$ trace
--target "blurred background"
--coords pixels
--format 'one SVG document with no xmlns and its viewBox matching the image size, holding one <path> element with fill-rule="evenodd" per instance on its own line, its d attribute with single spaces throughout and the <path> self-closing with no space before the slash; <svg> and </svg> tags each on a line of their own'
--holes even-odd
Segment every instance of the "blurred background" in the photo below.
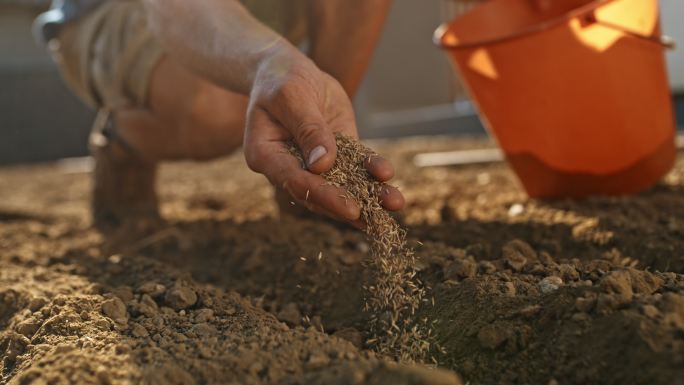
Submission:
<svg viewBox="0 0 684 385">
<path fill-rule="evenodd" d="M 367 138 L 438 134 L 484 134 L 483 129 L 462 87 L 454 76 L 446 57 L 432 42 L 432 33 L 439 24 L 470 7 L 447 0 L 421 1 L 412 0 L 396 0 L 363 87 L 355 100 L 361 136 Z M 0 164 L 45 161 L 87 154 L 86 142 L 94 112 L 86 108 L 66 89 L 45 50 L 36 44 L 31 34 L 32 19 L 49 5 L 49 0 L 0 0 Z M 670 76 L 680 126 L 684 126 L 684 48 L 667 53 Z M 684 0 L 661 0 L 664 32 L 684 45 L 684 25 L 680 20 L 684 12 Z"/>
</svg>

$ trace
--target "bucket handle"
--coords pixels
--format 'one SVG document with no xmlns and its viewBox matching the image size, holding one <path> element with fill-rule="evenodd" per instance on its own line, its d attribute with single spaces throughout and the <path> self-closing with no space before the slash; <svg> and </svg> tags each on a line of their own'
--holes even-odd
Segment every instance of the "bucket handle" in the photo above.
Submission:
<svg viewBox="0 0 684 385">
<path fill-rule="evenodd" d="M 585 21 L 596 24 L 619 31 L 627 35 L 655 43 L 660 45 L 667 49 L 672 50 L 676 48 L 676 41 L 672 37 L 663 34 L 657 35 L 646 35 L 629 29 L 623 26 L 613 23 L 607 21 L 601 20 L 596 17 L 595 12 L 592 12 L 586 15 Z"/>
<path fill-rule="evenodd" d="M 433 37 L 433 43 L 443 48 L 460 49 L 471 48 L 499 43 L 534 33 L 541 32 L 572 18 L 579 17 L 584 17 L 586 22 L 598 24 L 608 28 L 618 30 L 630 36 L 658 44 L 667 49 L 676 49 L 676 41 L 671 37 L 663 34 L 657 35 L 645 35 L 616 24 L 600 20 L 595 15 L 596 8 L 604 4 L 611 2 L 613 0 L 597 0 L 596 2 L 588 4 L 573 11 L 561 17 L 529 27 L 525 29 L 505 36 L 474 42 L 458 43 L 460 42 L 445 42 L 443 38 L 448 30 L 448 23 L 441 24 L 435 31 Z"/>
</svg>

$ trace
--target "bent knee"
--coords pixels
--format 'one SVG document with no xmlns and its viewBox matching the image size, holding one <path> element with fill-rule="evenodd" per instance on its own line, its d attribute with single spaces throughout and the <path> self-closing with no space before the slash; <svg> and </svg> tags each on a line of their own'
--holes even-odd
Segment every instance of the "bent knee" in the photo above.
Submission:
<svg viewBox="0 0 684 385">
<path fill-rule="evenodd" d="M 203 84 L 190 98 L 188 107 L 180 123 L 180 129 L 187 141 L 191 158 L 200 159 L 209 159 L 228 154 L 232 152 L 241 146 L 245 124 L 245 117 L 248 100 L 245 96 L 230 92 L 208 84 Z"/>
</svg>

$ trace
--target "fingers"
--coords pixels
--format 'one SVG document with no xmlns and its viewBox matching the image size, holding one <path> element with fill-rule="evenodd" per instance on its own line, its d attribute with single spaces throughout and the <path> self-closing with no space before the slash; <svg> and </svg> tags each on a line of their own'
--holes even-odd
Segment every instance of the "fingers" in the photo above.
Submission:
<svg viewBox="0 0 684 385">
<path fill-rule="evenodd" d="M 351 199 L 347 197 L 345 190 L 328 184 L 322 177 L 300 169 L 298 172 L 292 172 L 282 184 L 283 188 L 287 190 L 294 198 L 309 205 L 319 208 L 331 215 L 347 221 L 352 221 L 357 220 L 360 216 L 360 208 Z"/>
<path fill-rule="evenodd" d="M 361 230 L 365 229 L 365 225 L 364 221 L 360 218 L 353 220 L 349 220 L 341 217 L 319 207 L 313 206 L 306 203 L 307 202 L 297 201 L 311 211 L 317 214 L 328 217 L 336 221 L 346 223 L 356 228 Z"/>
<path fill-rule="evenodd" d="M 347 197 L 345 190 L 328 184 L 324 178 L 303 168 L 301 163 L 290 153 L 287 147 L 287 135 L 280 124 L 272 120 L 266 112 L 257 107 L 249 114 L 248 127 L 245 136 L 245 156 L 250 169 L 263 174 L 276 186 L 288 191 L 293 198 L 311 210 L 349 223 L 358 228 L 363 228 L 363 223 L 360 218 L 360 209 L 357 204 Z M 382 181 L 390 179 L 394 173 L 393 167 L 387 160 L 374 154 L 366 162 L 366 167 L 375 178 Z M 404 197 L 396 188 L 389 186 L 384 186 L 379 197 L 383 206 L 388 210 L 395 211 L 404 207 Z"/>
<path fill-rule="evenodd" d="M 405 199 L 402 193 L 395 187 L 388 185 L 384 185 L 379 195 L 380 201 L 382 205 L 386 210 L 393 211 L 398 211 L 404 208 L 405 203 Z"/>
<path fill-rule="evenodd" d="M 303 202 L 311 208 L 318 208 L 342 219 L 349 221 L 357 220 L 360 215 L 360 208 L 345 195 L 345 191 L 327 183 L 325 179 L 302 168 L 300 163 L 288 150 L 284 141 L 275 136 L 269 136 L 267 132 L 257 130 L 248 133 L 245 138 L 245 157 L 250 168 L 255 171 L 264 174 L 273 184 L 286 190 L 298 201 Z M 260 126 L 262 130 L 274 127 L 275 123 L 267 119 L 263 119 L 264 115 L 256 113 L 251 116 L 251 123 Z"/>
<path fill-rule="evenodd" d="M 394 177 L 394 169 L 391 163 L 386 159 L 376 154 L 370 154 L 364 162 L 364 164 L 369 173 L 377 180 L 382 182 L 386 182 Z"/>
<path fill-rule="evenodd" d="M 393 178 L 394 174 L 394 169 L 391 163 L 386 159 L 376 154 L 371 154 L 366 159 L 364 163 L 365 167 L 374 178 L 382 182 L 386 182 Z M 405 206 L 405 200 L 402 193 L 396 188 L 389 185 L 385 185 L 379 195 L 380 201 L 384 208 L 390 211 L 399 211 Z"/>
<path fill-rule="evenodd" d="M 303 154 L 307 169 L 313 173 L 320 174 L 329 170 L 333 165 L 335 160 L 337 148 L 334 133 L 328 129 L 325 124 L 311 122 L 304 124 L 293 129 L 292 132 L 296 142 Z"/>
</svg>

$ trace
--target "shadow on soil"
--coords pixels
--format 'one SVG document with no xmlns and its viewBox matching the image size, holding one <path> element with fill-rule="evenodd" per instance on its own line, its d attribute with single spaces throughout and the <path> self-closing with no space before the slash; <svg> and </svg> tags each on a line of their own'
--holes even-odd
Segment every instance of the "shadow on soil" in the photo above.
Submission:
<svg viewBox="0 0 684 385">
<path fill-rule="evenodd" d="M 15 211 L 0 211 L 0 223 L 5 222 L 13 222 L 34 220 L 36 221 L 47 222 L 49 218 L 37 216 L 33 214 L 26 213 Z"/>
<path fill-rule="evenodd" d="M 79 271 L 93 281 L 111 288 L 126 282 L 127 271 L 112 269 L 113 261 L 108 256 L 118 253 L 124 258 L 147 257 L 188 273 L 198 282 L 210 284 L 248 296 L 270 313 L 277 314 L 293 303 L 301 316 L 318 317 L 328 334 L 350 326 L 362 331 L 366 322 L 363 312 L 363 284 L 369 280 L 368 272 L 361 266 L 368 245 L 360 232 L 309 220 L 277 220 L 268 218 L 244 223 L 210 219 L 170 222 L 142 232 L 138 229 L 123 230 L 107 235 L 98 258 L 91 257 L 86 250 L 73 249 L 57 262 L 80 265 Z M 430 316 L 447 322 L 437 333 L 449 350 L 447 365 L 470 378 L 491 384 L 493 378 L 527 382 L 541 381 L 558 362 L 569 363 L 564 374 L 573 384 L 599 378 L 621 365 L 621 351 L 633 352 L 634 360 L 649 363 L 648 377 L 662 369 L 664 378 L 672 374 L 667 357 L 653 354 L 638 336 L 638 321 L 612 317 L 597 318 L 591 329 L 570 319 L 579 288 L 564 290 L 558 295 L 537 300 L 521 296 L 514 298 L 482 294 L 481 285 L 491 281 L 489 277 L 453 288 L 437 287 L 435 293 L 438 301 Z M 517 239 L 527 242 L 539 252 L 546 251 L 556 259 L 599 260 L 615 249 L 638 260 L 653 269 L 683 269 L 682 259 L 667 261 L 674 255 L 684 255 L 684 240 L 678 239 L 682 225 L 670 222 L 684 217 L 683 193 L 681 189 L 662 186 L 633 198 L 596 198 L 581 202 L 548 202 L 541 205 L 598 219 L 593 233 L 613 233 L 606 241 L 578 232 L 577 227 L 564 223 L 484 221 L 470 220 L 460 221 L 446 215 L 442 224 L 409 227 L 410 238 L 464 249 L 477 260 L 494 260 L 501 258 L 501 249 L 509 241 Z M 505 349 L 495 353 L 477 346 L 478 330 L 491 323 L 500 329 L 511 330 L 515 338 Z M 538 306 L 543 311 L 532 321 L 519 314 L 532 306 Z M 442 282 L 441 269 L 426 275 L 429 284 Z M 599 368 L 588 361 L 611 362 L 609 367 Z M 612 333 L 615 323 L 621 323 L 624 333 Z M 546 341 L 563 341 L 561 350 Z M 502 378 L 485 373 L 502 372 Z M 614 352 L 605 346 L 619 347 Z"/>
<path fill-rule="evenodd" d="M 256 298 L 269 311 L 277 313 L 285 303 L 303 303 L 302 314 L 323 314 L 323 325 L 330 331 L 349 326 L 362 327 L 365 320 L 360 311 L 363 303 L 362 285 L 369 277 L 361 266 L 367 245 L 363 235 L 357 231 L 312 220 L 280 220 L 269 218 L 251 222 L 237 223 L 227 220 L 208 219 L 167 223 L 142 232 L 138 229 L 125 229 L 106 235 L 102 254 L 138 255 L 154 259 L 191 274 L 195 280 Z M 446 216 L 442 224 L 414 226 L 408 229 L 410 238 L 464 249 L 477 260 L 494 260 L 500 258 L 502 247 L 510 241 L 518 239 L 527 242 L 539 252 L 546 251 L 556 260 L 577 258 L 584 261 L 605 258 L 612 253 L 638 260 L 640 266 L 659 271 L 684 272 L 684 220 L 684 188 L 660 186 L 651 191 L 628 198 L 594 198 L 583 201 L 559 201 L 542 203 L 549 207 L 597 218 L 598 223 L 592 232 L 613 235 L 602 239 L 578 233 L 578 229 L 565 223 L 483 221 L 471 220 L 460 221 Z M 90 257 L 83 258 L 82 250 L 72 250 L 67 257 L 75 263 L 93 263 Z M 102 280 L 96 273 L 90 279 Z"/>
<path fill-rule="evenodd" d="M 656 271 L 684 273 L 684 187 L 661 185 L 647 192 L 629 197 L 611 198 L 592 198 L 581 201 L 568 200 L 540 202 L 541 206 L 598 219 L 595 226 L 589 229 L 564 223 L 542 222 L 533 220 L 524 222 L 461 220 L 450 218 L 448 212 L 443 215 L 445 221 L 438 225 L 422 225 L 409 228 L 410 237 L 424 241 L 443 242 L 453 247 L 464 248 L 477 259 L 500 259 L 502 246 L 514 239 L 524 240 L 539 251 L 545 251 L 557 259 L 573 259 L 587 260 L 607 257 L 606 253 L 618 252 L 621 257 L 627 257 L 639 261 L 639 266 Z"/>
</svg>

